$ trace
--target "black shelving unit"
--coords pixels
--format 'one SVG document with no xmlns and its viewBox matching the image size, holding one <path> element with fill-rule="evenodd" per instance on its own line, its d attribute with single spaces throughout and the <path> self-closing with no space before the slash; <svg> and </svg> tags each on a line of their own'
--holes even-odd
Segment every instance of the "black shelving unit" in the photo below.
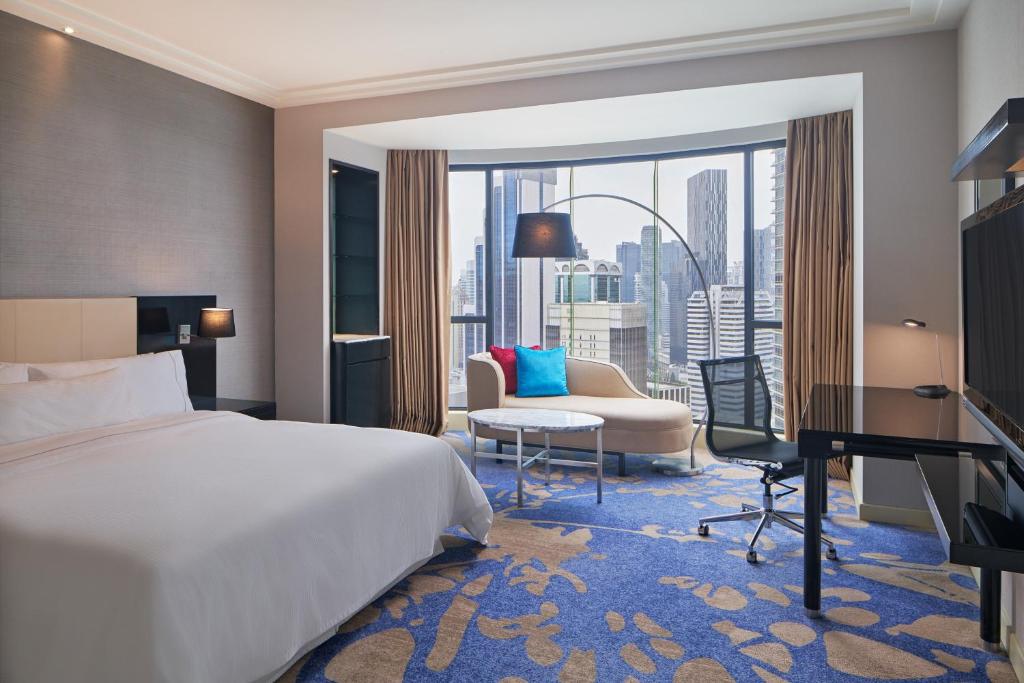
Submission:
<svg viewBox="0 0 1024 683">
<path fill-rule="evenodd" d="M 376 334 L 379 329 L 379 174 L 374 171 L 331 160 L 330 165 L 331 180 L 330 185 L 331 237 L 332 331 L 336 334 Z"/>
</svg>

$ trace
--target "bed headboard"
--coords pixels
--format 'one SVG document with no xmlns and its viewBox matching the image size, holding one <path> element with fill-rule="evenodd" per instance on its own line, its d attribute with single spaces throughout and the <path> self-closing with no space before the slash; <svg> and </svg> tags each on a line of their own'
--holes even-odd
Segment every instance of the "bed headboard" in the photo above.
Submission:
<svg viewBox="0 0 1024 683">
<path fill-rule="evenodd" d="M 121 298 L 4 299 L 0 299 L 0 361 L 38 363 L 89 360 L 133 355 L 137 353 L 137 305 L 135 297 Z"/>
</svg>

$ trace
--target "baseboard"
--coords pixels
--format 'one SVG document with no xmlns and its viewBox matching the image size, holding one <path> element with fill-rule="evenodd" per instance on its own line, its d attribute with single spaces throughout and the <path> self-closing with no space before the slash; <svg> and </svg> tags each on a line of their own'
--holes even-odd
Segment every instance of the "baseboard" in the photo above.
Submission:
<svg viewBox="0 0 1024 683">
<path fill-rule="evenodd" d="M 468 431 L 467 410 L 450 410 L 448 413 L 448 430 L 455 431 Z"/>
<path fill-rule="evenodd" d="M 923 529 L 934 529 L 934 525 L 929 511 L 918 509 L 879 505 L 861 502 L 857 507 L 859 518 L 865 521 L 919 527 Z"/>
<path fill-rule="evenodd" d="M 1003 631 L 1005 635 L 1004 642 L 1011 665 L 1018 681 L 1024 682 L 1024 650 L 1015 635 L 1014 629 L 1005 625 Z M 1009 623 L 1009 615 L 1004 611 L 1002 614 L 1002 619 L 1005 624 Z"/>
</svg>

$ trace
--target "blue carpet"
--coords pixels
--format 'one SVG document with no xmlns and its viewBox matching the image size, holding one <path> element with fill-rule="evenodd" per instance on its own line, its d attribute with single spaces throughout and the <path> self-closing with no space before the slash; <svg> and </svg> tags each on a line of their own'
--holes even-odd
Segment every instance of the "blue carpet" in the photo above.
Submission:
<svg viewBox="0 0 1024 683">
<path fill-rule="evenodd" d="M 978 636 L 977 589 L 968 569 L 947 564 L 934 532 L 862 522 L 852 516 L 853 501 L 845 482 L 832 482 L 826 532 L 839 543 L 840 562 L 823 562 L 823 620 L 806 619 L 801 602 L 802 538 L 778 526 L 762 534 L 757 566 L 745 561 L 745 540 L 753 531 L 754 523 L 734 522 L 714 526 L 708 539 L 695 535 L 697 517 L 739 510 L 741 502 L 760 504 L 760 486 L 750 469 L 716 465 L 692 480 L 654 474 L 647 458 L 630 457 L 627 478 L 606 477 L 604 503 L 596 505 L 593 470 L 553 468 L 552 486 L 544 487 L 541 468 L 527 476 L 527 505 L 516 509 L 514 466 L 483 459 L 477 473 L 496 511 L 490 546 L 483 548 L 455 529 L 446 541 L 446 551 L 344 625 L 339 633 L 297 663 L 281 681 L 311 682 L 360 680 L 457 681 L 826 681 L 903 680 L 954 681 L 1016 681 L 1006 658 L 984 652 Z M 802 509 L 800 493 L 783 498 L 787 509 Z M 604 471 L 615 473 L 614 458 L 608 458 Z"/>
</svg>

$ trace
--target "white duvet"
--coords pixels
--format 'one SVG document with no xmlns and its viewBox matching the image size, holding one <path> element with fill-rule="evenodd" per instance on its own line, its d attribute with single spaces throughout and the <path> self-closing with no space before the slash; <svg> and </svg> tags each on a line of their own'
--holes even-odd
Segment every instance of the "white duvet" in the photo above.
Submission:
<svg viewBox="0 0 1024 683">
<path fill-rule="evenodd" d="M 482 490 L 450 446 L 432 437 L 388 430 L 258 420 L 232 413 L 198 412 L 144 420 L 0 447 L 0 679 L 6 683 L 29 681 L 104 681 L 246 682 L 265 678 L 281 668 L 310 643 L 339 624 L 398 579 L 440 551 L 439 538 L 445 528 L 459 524 L 484 543 L 493 515 Z"/>
</svg>

